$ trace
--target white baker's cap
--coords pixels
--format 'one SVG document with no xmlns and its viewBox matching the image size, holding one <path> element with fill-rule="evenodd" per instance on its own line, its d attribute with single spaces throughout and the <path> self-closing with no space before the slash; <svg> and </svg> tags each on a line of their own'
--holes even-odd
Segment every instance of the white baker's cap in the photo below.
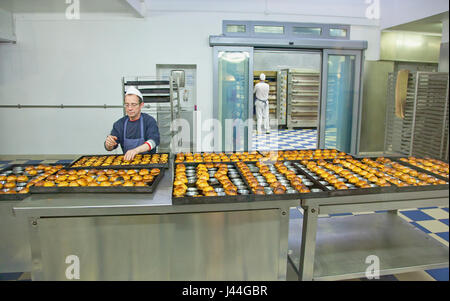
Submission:
<svg viewBox="0 0 450 301">
<path fill-rule="evenodd" d="M 264 73 L 261 73 L 260 76 L 260 80 L 263 81 L 264 81 L 266 77 Z"/>
<path fill-rule="evenodd" d="M 133 86 L 131 86 L 126 90 L 126 94 L 124 95 L 136 95 L 141 99 L 139 100 L 143 101 L 143 96 L 141 92 L 135 87 Z"/>
</svg>

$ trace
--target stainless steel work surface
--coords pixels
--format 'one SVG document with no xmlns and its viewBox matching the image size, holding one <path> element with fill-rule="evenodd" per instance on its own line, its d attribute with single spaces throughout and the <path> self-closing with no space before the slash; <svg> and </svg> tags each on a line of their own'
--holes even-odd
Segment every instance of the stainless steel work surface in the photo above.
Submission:
<svg viewBox="0 0 450 301">
<path fill-rule="evenodd" d="M 381 213 L 318 219 L 317 240 L 314 265 L 314 280 L 339 280 L 365 277 L 365 272 L 371 263 L 366 263 L 366 258 L 370 255 L 378 255 L 380 266 L 380 275 L 394 274 L 436 268 L 448 267 L 449 255 L 449 248 L 409 224 L 396 214 L 390 213 Z M 299 258 L 303 218 L 290 220 L 289 239 L 289 256 L 296 270 L 299 265 Z"/>
<path fill-rule="evenodd" d="M 188 205 L 172 205 L 172 187 L 171 170 L 169 169 L 161 180 L 155 191 L 151 194 L 145 193 L 75 193 L 33 194 L 27 199 L 19 203 L 14 208 L 15 213 L 19 216 L 34 217 L 69 216 L 121 215 L 140 214 L 175 213 L 184 212 L 214 211 L 229 210 L 236 210 L 290 207 L 298 206 L 299 200 L 268 201 L 254 202 L 204 204 Z"/>
<path fill-rule="evenodd" d="M 33 234 L 39 237 L 39 241 L 32 245 L 33 251 L 33 280 L 67 280 L 66 271 L 69 266 L 66 262 L 66 258 L 71 255 L 78 256 L 80 265 L 80 280 L 273 280 L 286 280 L 288 215 L 277 209 L 260 210 L 149 215 L 82 217 L 46 218 L 38 219 L 36 224 L 30 228 Z"/>
<path fill-rule="evenodd" d="M 13 212 L 13 207 L 17 206 L 22 201 L 0 201 L 0 273 L 27 272 L 31 271 L 31 257 L 27 221 L 25 218 L 15 216 Z"/>
</svg>

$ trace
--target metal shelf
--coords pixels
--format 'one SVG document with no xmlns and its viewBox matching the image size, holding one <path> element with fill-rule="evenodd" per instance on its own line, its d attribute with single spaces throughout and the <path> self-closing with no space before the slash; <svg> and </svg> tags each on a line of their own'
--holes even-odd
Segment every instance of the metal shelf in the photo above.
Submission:
<svg viewBox="0 0 450 301">
<path fill-rule="evenodd" d="M 311 72 L 301 72 L 292 70 L 288 70 L 288 89 L 287 112 L 287 128 L 300 127 L 317 127 L 318 108 L 320 93 L 320 74 Z M 304 109 L 299 112 L 298 108 Z M 307 121 L 304 117 L 308 117 Z"/>
<path fill-rule="evenodd" d="M 331 218 L 318 218 L 318 224 L 316 253 L 314 263 L 313 280 L 339 280 L 359 278 L 365 277 L 365 272 L 368 266 L 365 261 L 368 255 L 377 255 L 380 263 L 380 276 L 422 270 L 448 267 L 449 262 L 448 247 L 411 225 L 394 213 L 374 213 L 354 216 Z M 302 219 L 294 219 L 290 221 L 289 242 L 289 257 L 294 269 L 298 272 L 301 236 L 302 230 Z"/>
</svg>

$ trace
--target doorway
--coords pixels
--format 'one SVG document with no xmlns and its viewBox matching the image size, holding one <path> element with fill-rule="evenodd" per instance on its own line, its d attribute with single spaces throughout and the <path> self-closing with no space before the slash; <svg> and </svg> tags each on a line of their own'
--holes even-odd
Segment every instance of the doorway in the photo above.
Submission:
<svg viewBox="0 0 450 301">
<path fill-rule="evenodd" d="M 254 126 L 252 138 L 253 149 L 257 150 L 278 149 L 314 149 L 318 147 L 318 130 L 320 119 L 320 106 L 322 59 L 322 51 L 302 50 L 255 49 L 253 59 L 253 84 L 260 82 L 260 75 L 265 74 L 265 81 L 269 86 L 269 95 L 268 104 L 270 129 L 258 134 L 257 125 L 256 111 L 254 108 Z M 252 101 L 256 101 L 255 94 Z"/>
</svg>

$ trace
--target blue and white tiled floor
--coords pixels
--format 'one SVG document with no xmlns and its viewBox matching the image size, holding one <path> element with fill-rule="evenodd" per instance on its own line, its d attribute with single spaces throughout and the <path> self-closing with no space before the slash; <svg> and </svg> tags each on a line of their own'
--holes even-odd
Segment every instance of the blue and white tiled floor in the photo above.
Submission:
<svg viewBox="0 0 450 301">
<path fill-rule="evenodd" d="M 298 130 L 271 130 L 269 134 L 258 135 L 254 134 L 253 139 L 253 149 L 258 150 L 277 150 L 300 149 L 315 149 L 317 142 L 317 131 L 314 129 L 302 129 Z"/>
<path fill-rule="evenodd" d="M 431 207 L 422 208 L 403 210 L 399 211 L 398 215 L 411 224 L 448 247 L 449 245 L 449 215 L 448 208 Z M 282 149 L 315 149 L 317 136 L 316 130 L 305 129 L 303 130 L 288 130 L 272 131 L 266 135 L 255 135 L 253 138 L 253 145 L 255 150 Z M 380 280 L 393 281 L 409 281 L 413 280 L 430 281 L 449 281 L 449 268 L 431 270 L 384 276 L 380 277 Z M 20 160 L 12 161 L 0 161 L 0 169 L 9 164 L 32 163 L 36 164 L 41 163 L 64 163 L 73 161 L 71 160 Z M 30 280 L 31 278 L 29 271 L 22 273 L 11 273 L 5 274 L 0 272 L 0 280 Z M 361 212 L 357 213 L 350 213 L 326 215 L 320 215 L 321 218 L 339 218 L 339 216 L 366 214 L 376 214 L 379 212 Z M 294 207 L 291 211 L 291 218 L 302 218 L 303 209 Z"/>
</svg>

